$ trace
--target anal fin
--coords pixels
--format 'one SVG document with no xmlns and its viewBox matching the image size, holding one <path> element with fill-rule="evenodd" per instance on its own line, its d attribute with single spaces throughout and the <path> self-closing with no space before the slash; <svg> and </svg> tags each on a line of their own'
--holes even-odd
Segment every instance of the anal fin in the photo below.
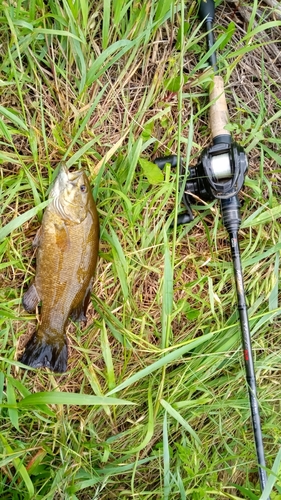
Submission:
<svg viewBox="0 0 281 500">
<path fill-rule="evenodd" d="M 86 317 L 86 313 L 90 299 L 93 279 L 91 281 L 87 289 L 84 297 L 81 303 L 76 306 L 72 311 L 71 314 L 71 318 L 74 322 L 79 321 L 84 322 L 88 319 Z"/>
<path fill-rule="evenodd" d="M 40 238 L 42 229 L 42 225 L 37 231 L 33 241 L 32 244 L 33 248 L 35 248 L 39 247 L 40 243 Z"/>
</svg>

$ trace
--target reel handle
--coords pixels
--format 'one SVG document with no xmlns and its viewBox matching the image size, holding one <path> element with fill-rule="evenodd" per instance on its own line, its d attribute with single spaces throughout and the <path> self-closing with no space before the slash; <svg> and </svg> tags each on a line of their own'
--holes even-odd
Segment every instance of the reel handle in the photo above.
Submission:
<svg viewBox="0 0 281 500">
<path fill-rule="evenodd" d="M 186 210 L 187 211 L 181 214 L 178 214 L 177 220 L 171 224 L 171 227 L 174 227 L 174 224 L 178 226 L 182 224 L 186 224 L 190 222 L 194 219 L 191 207 L 191 202 L 187 193 L 184 193 L 183 200 Z M 181 170 L 183 169 L 182 158 L 180 158 L 176 155 L 172 155 L 164 157 L 159 157 L 154 160 L 154 162 L 162 171 L 167 163 L 171 165 L 172 168 L 176 167 L 179 160 L 180 164 Z"/>
</svg>

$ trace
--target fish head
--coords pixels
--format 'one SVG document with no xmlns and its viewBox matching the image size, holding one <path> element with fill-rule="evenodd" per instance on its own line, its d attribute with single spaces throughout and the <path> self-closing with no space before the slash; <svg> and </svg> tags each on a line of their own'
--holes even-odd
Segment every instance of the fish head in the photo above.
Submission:
<svg viewBox="0 0 281 500">
<path fill-rule="evenodd" d="M 70 172 L 64 163 L 62 164 L 54 184 L 50 192 L 50 197 L 53 198 L 53 208 L 63 220 L 77 224 L 81 223 L 86 218 L 92 197 L 90 185 L 87 177 L 84 171 L 80 171 Z"/>
</svg>

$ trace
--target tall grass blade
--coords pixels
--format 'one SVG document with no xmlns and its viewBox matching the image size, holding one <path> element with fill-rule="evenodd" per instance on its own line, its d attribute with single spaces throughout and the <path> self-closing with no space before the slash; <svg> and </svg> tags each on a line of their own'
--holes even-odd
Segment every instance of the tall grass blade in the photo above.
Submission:
<svg viewBox="0 0 281 500">
<path fill-rule="evenodd" d="M 164 500 L 168 500 L 169 499 L 170 491 L 170 459 L 169 444 L 168 429 L 168 425 L 167 412 L 164 413 L 163 426 L 163 463 L 164 489 L 163 494 L 164 492 Z"/>
<path fill-rule="evenodd" d="M 111 12 L 111 0 L 103 0 L 103 15 L 102 36 L 102 47 L 104 51 L 108 45 L 109 37 L 110 24 Z"/>
<path fill-rule="evenodd" d="M 161 404 L 166 411 L 167 412 L 191 435 L 198 444 L 198 445 L 202 445 L 201 441 L 198 436 L 194 430 L 186 421 L 180 414 L 177 410 L 176 410 L 166 401 L 162 399 Z"/>
<path fill-rule="evenodd" d="M 101 332 L 101 344 L 103 356 L 105 362 L 106 368 L 106 372 L 109 391 L 110 390 L 114 388 L 116 384 L 115 382 L 115 378 L 113 362 L 110 346 L 108 338 L 106 328 L 104 320 L 103 322 Z"/>
<path fill-rule="evenodd" d="M 32 498 L 34 494 L 34 487 L 27 471 L 25 467 L 20 459 L 16 457 L 15 456 L 12 460 L 16 473 L 20 475 L 25 484 L 25 485 L 27 492 L 28 498 Z M 15 452 L 13 450 L 6 439 L 1 433 L 0 435 L 0 441 L 2 441 L 2 445 L 5 450 L 6 455 L 14 455 Z"/>
<path fill-rule="evenodd" d="M 119 240 L 115 231 L 111 227 L 111 236 L 108 238 L 112 245 L 112 250 L 116 271 L 119 278 L 122 289 L 124 300 L 127 300 L 129 292 L 127 281 L 128 271 L 128 266 L 127 261 L 125 257 L 124 252 Z"/>
<path fill-rule="evenodd" d="M 273 464 L 270 475 L 269 475 L 267 483 L 263 492 L 259 499 L 260 500 L 267 500 L 269 497 L 276 482 L 276 481 L 280 480 L 279 474 L 280 476 L 281 460 L 281 448 L 280 448 L 276 457 Z"/>
<path fill-rule="evenodd" d="M 275 283 L 269 296 L 269 311 L 273 311 L 278 309 L 278 305 L 279 293 L 278 295 L 279 287 L 279 274 L 280 256 L 279 252 L 277 253 L 276 254 L 275 261 L 273 275 Z"/>
<path fill-rule="evenodd" d="M 170 339 L 171 331 L 171 317 L 173 305 L 173 273 L 172 269 L 169 249 L 167 239 L 166 233 L 164 233 L 164 243 L 165 247 L 164 268 L 163 287 L 162 297 L 162 335 L 161 344 L 163 349 L 168 347 Z"/>
</svg>

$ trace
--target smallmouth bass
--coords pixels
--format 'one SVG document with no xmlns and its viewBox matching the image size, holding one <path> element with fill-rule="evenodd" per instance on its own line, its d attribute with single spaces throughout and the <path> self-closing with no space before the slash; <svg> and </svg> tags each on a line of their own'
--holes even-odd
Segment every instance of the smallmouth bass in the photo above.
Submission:
<svg viewBox="0 0 281 500">
<path fill-rule="evenodd" d="M 23 296 L 23 306 L 29 312 L 33 312 L 42 300 L 41 320 L 37 331 L 29 341 L 20 360 L 24 364 L 35 368 L 47 367 L 56 372 L 65 372 L 67 368 L 68 349 L 65 331 L 69 316 L 75 321 L 84 319 L 89 300 L 98 256 L 99 242 L 99 222 L 96 207 L 87 176 L 83 171 L 70 172 L 65 165 L 62 165 L 49 195 L 52 200 L 45 210 L 41 227 L 35 238 L 33 245 L 37 247 L 36 260 L 36 273 L 34 282 Z"/>
</svg>

